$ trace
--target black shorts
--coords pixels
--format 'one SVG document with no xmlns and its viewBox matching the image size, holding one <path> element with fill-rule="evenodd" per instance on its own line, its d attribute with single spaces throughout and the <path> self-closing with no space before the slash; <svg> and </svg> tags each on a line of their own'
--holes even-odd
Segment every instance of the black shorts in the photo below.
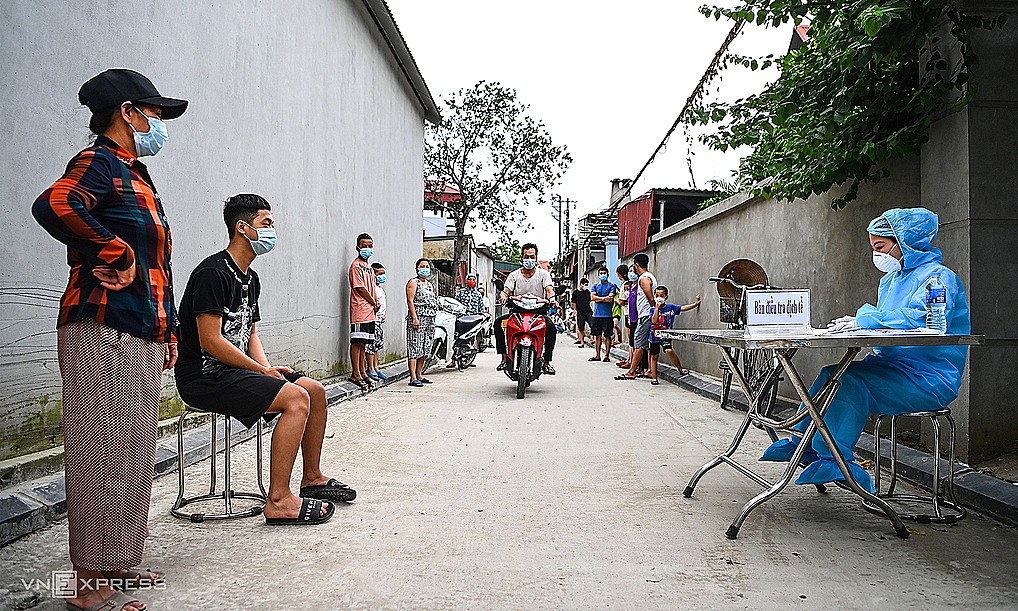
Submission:
<svg viewBox="0 0 1018 611">
<path fill-rule="evenodd" d="M 592 317 L 590 322 L 591 334 L 594 337 L 602 336 L 606 338 L 611 338 L 614 333 L 614 326 L 612 318 L 602 317 Z"/>
<path fill-rule="evenodd" d="M 262 417 L 269 421 L 279 414 L 266 412 L 280 391 L 287 382 L 295 382 L 305 376 L 301 373 L 284 373 L 285 381 L 274 377 L 243 369 L 221 367 L 217 373 L 204 374 L 200 377 L 177 388 L 180 397 L 188 405 L 201 410 L 234 417 L 248 428 L 252 427 Z"/>
<path fill-rule="evenodd" d="M 375 331 L 376 321 L 370 322 L 351 324 L 351 344 L 372 344 L 375 340 Z"/>
<path fill-rule="evenodd" d="M 591 325 L 591 314 L 587 312 L 576 311 L 576 322 L 578 331 L 583 331 L 584 327 Z"/>
<path fill-rule="evenodd" d="M 649 345 L 649 355 L 659 355 L 663 349 L 666 351 L 671 350 L 671 345 L 669 342 L 665 342 L 659 343 L 651 342 Z"/>
<path fill-rule="evenodd" d="M 627 324 L 628 334 L 627 339 L 630 347 L 634 347 L 634 337 L 636 330 L 637 322 L 632 320 Z"/>
</svg>

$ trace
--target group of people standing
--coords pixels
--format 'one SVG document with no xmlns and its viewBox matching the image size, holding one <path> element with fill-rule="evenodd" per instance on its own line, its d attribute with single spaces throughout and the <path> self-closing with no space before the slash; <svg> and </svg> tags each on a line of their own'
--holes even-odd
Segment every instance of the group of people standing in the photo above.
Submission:
<svg viewBox="0 0 1018 611">
<path fill-rule="evenodd" d="M 69 552 L 76 580 L 74 597 L 65 600 L 71 608 L 143 611 L 146 604 L 126 592 L 163 583 L 166 576 L 157 571 L 139 570 L 147 538 L 163 372 L 173 368 L 179 397 L 190 407 L 236 418 L 248 428 L 261 419 L 278 419 L 272 433 L 269 488 L 263 512 L 267 525 L 320 524 L 332 518 L 338 504 L 355 500 L 356 490 L 322 472 L 320 463 L 328 413 L 325 386 L 291 367 L 271 364 L 259 334 L 261 281 L 251 265 L 276 247 L 276 222 L 269 202 L 259 194 L 243 193 L 226 198 L 222 211 L 229 246 L 205 258 L 192 272 L 177 302 L 171 268 L 172 239 L 168 218 L 143 158 L 159 153 L 168 141 L 167 121 L 181 117 L 189 106 L 186 100 L 162 96 L 146 76 L 128 69 L 110 69 L 83 83 L 77 97 L 91 112 L 92 143 L 69 161 L 62 176 L 41 194 L 32 205 L 33 218 L 52 236 L 66 246 L 70 273 L 57 318 L 57 354 L 63 385 L 63 427 Z M 349 267 L 352 381 L 364 389 L 387 378 L 379 369 L 386 320 L 385 267 L 374 261 L 373 237 L 363 232 L 356 239 L 357 256 Z M 408 360 L 412 387 L 431 383 L 422 373 L 433 341 L 437 302 L 429 260 L 421 258 L 406 287 Z M 298 451 L 303 458 L 299 494 L 292 493 L 290 482 Z"/>
<path fill-rule="evenodd" d="M 626 341 L 628 345 L 628 357 L 616 364 L 627 371 L 617 376 L 616 380 L 650 379 L 651 384 L 658 385 L 658 360 L 662 351 L 667 354 L 675 367 L 684 375 L 688 373 L 668 340 L 656 336 L 655 331 L 673 328 L 676 315 L 699 307 L 701 301 L 699 294 L 693 302 L 681 306 L 669 303 L 669 288 L 659 284 L 648 268 L 649 258 L 645 253 L 635 254 L 632 266 L 620 265 L 614 270 L 620 284 L 611 281 L 608 268 L 602 265 L 598 270 L 598 279 L 590 287 L 586 278 L 580 279 L 579 288 L 572 292 L 570 300 L 575 316 L 577 339 L 575 344 L 582 348 L 586 345 L 586 329 L 588 325 L 595 354 L 587 360 L 594 362 L 611 362 L 610 351 L 613 345 Z"/>
</svg>

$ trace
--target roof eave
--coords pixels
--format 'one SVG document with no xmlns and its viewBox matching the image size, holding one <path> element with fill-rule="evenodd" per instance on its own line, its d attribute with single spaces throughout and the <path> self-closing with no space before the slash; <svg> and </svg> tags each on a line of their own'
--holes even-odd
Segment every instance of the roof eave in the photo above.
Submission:
<svg viewBox="0 0 1018 611">
<path fill-rule="evenodd" d="M 431 93 L 395 21 L 389 8 L 384 0 L 362 0 L 364 5 L 412 88 L 424 112 L 425 119 L 436 125 L 440 125 L 442 118 L 438 106 Z"/>
</svg>

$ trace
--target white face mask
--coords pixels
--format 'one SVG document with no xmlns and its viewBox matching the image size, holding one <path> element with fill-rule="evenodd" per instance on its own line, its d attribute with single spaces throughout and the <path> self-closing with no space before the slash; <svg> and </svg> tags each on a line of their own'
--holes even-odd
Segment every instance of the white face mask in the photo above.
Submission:
<svg viewBox="0 0 1018 611">
<path fill-rule="evenodd" d="M 889 273 L 899 271 L 902 269 L 901 262 L 896 258 L 890 254 L 878 252 L 873 252 L 873 264 L 880 272 Z"/>
</svg>

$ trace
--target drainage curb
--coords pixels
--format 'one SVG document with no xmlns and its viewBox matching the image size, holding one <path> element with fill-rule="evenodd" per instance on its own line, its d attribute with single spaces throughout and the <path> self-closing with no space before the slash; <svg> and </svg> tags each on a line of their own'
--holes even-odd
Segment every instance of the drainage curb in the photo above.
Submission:
<svg viewBox="0 0 1018 611">
<path fill-rule="evenodd" d="M 36 531 L 66 516 L 66 502 L 63 471 L 18 484 L 0 492 L 0 548 L 17 539 Z M 365 391 L 351 381 L 332 384 L 326 387 L 327 402 L 330 406 L 362 396 L 408 377 L 408 370 L 402 360 L 383 369 L 389 379 L 379 387 L 377 382 L 371 391 Z M 187 431 L 184 435 L 184 465 L 188 466 L 208 458 L 211 452 L 211 424 L 207 423 Z M 176 434 L 166 435 L 158 441 L 154 474 L 157 477 L 176 471 L 178 462 Z M 246 429 L 238 426 L 233 428 L 230 441 L 232 446 L 254 438 L 256 428 Z M 217 446 L 222 449 L 225 436 L 223 419 L 219 417 L 217 424 Z M 263 424 L 264 432 L 271 431 L 275 421 Z"/>
</svg>

